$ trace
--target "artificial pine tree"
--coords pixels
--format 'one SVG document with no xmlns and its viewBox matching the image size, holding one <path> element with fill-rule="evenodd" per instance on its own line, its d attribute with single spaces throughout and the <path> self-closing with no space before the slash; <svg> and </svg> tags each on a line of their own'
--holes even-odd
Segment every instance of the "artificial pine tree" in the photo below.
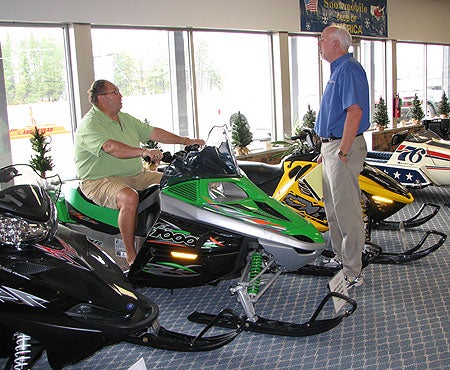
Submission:
<svg viewBox="0 0 450 370">
<path fill-rule="evenodd" d="M 298 135 L 302 129 L 307 128 L 311 128 L 313 130 L 316 119 L 316 113 L 315 111 L 311 109 L 310 104 L 308 104 L 308 108 L 306 113 L 303 117 L 303 119 L 301 125 L 297 125 L 294 131 L 294 135 Z"/>
<path fill-rule="evenodd" d="M 379 100 L 379 101 L 375 106 L 375 110 L 372 117 L 374 122 L 378 128 L 383 129 L 390 123 L 386 104 L 383 98 L 381 96 Z"/>
<path fill-rule="evenodd" d="M 447 96 L 444 90 L 440 101 L 438 104 L 438 113 L 441 117 L 445 118 L 449 116 L 450 114 L 450 106 Z"/>
<path fill-rule="evenodd" d="M 35 125 L 35 129 L 30 140 L 33 149 L 37 154 L 31 157 L 30 164 L 41 176 L 41 177 L 45 178 L 46 171 L 52 170 L 54 166 L 53 164 L 52 157 L 47 155 L 50 151 L 48 138 L 45 137 L 43 132 L 41 132 Z"/>
<path fill-rule="evenodd" d="M 422 103 L 418 98 L 416 93 L 412 102 L 413 105 L 411 109 L 411 116 L 416 123 L 420 123 L 425 116 L 425 115 L 422 108 Z"/>
<path fill-rule="evenodd" d="M 244 155 L 249 154 L 250 150 L 246 147 L 253 141 L 253 135 L 250 130 L 250 127 L 246 118 L 240 111 L 237 113 L 235 113 L 230 116 L 230 123 L 232 131 L 232 143 L 234 147 L 237 151 L 238 155 Z"/>
</svg>

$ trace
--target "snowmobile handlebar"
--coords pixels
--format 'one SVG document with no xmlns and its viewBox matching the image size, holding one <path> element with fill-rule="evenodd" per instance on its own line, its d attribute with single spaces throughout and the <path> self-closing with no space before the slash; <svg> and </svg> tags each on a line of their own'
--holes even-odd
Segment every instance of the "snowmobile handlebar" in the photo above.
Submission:
<svg viewBox="0 0 450 370">
<path fill-rule="evenodd" d="M 178 156 L 182 156 L 183 157 L 189 152 L 194 151 L 198 151 L 200 147 L 197 143 L 192 145 L 186 146 L 185 149 L 177 152 L 172 155 L 172 153 L 168 151 L 164 152 L 163 151 L 163 156 L 160 162 L 169 163 L 171 163 L 174 158 Z M 147 157 L 144 157 L 144 161 L 149 163 L 153 162 L 149 156 L 145 156 Z"/>
</svg>

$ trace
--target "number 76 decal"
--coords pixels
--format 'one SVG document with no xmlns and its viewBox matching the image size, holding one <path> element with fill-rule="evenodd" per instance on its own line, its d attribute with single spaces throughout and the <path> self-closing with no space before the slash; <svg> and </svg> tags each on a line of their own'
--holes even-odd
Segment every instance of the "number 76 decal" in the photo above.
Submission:
<svg viewBox="0 0 450 370">
<path fill-rule="evenodd" d="M 402 161 L 408 161 L 413 163 L 417 163 L 421 161 L 426 154 L 426 150 L 423 148 L 417 148 L 410 146 L 404 146 L 406 147 L 402 148 L 402 152 L 399 154 L 398 159 Z"/>
</svg>

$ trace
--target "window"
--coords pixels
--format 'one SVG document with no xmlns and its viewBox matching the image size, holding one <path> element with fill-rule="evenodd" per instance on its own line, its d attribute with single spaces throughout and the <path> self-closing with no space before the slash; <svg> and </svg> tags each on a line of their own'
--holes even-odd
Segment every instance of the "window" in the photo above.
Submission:
<svg viewBox="0 0 450 370">
<path fill-rule="evenodd" d="M 95 79 L 106 79 L 117 85 L 123 96 L 123 111 L 128 113 L 143 121 L 146 121 L 153 125 L 184 136 L 193 136 L 193 123 L 190 78 L 188 64 L 187 32 L 143 29 L 124 29 L 92 28 L 92 36 Z M 167 150 L 174 150 L 169 145 Z"/>
<path fill-rule="evenodd" d="M 422 101 L 425 99 L 424 89 L 425 83 L 425 47 L 423 44 L 397 43 L 397 90 L 399 95 L 402 100 L 402 104 L 401 120 L 410 120 L 412 103 L 415 95 Z"/>
<path fill-rule="evenodd" d="M 229 124 L 230 115 L 239 112 L 244 115 L 248 120 L 254 141 L 248 148 L 253 148 L 260 145 L 259 140 L 263 139 L 267 140 L 272 130 L 273 122 L 273 107 L 270 47 L 270 40 L 267 34 L 211 32 L 199 32 L 193 32 L 194 56 L 197 94 L 198 116 L 201 137 L 205 138 L 212 125 Z"/>
<path fill-rule="evenodd" d="M 386 96 L 386 63 L 385 42 L 381 41 L 361 40 L 360 45 L 360 62 L 366 72 L 369 85 L 370 103 L 372 113 L 375 108 L 375 105 L 379 100 L 381 96 L 385 102 L 392 100 Z"/>
<path fill-rule="evenodd" d="M 442 97 L 443 91 L 449 98 L 449 92 L 450 82 L 449 77 L 450 65 L 449 54 L 450 46 L 436 45 L 427 45 L 427 81 L 426 85 L 427 99 L 427 112 L 430 117 L 437 116 L 438 112 L 438 105 Z"/>
<path fill-rule="evenodd" d="M 49 155 L 52 157 L 55 170 L 63 178 L 75 176 L 74 164 L 67 154 L 73 152 L 71 110 L 68 91 L 64 27 L 0 27 L 0 45 L 3 58 L 3 72 L 7 107 L 8 126 L 10 137 L 12 163 L 29 163 L 31 156 L 37 154 L 31 149 L 30 133 L 34 131 L 34 126 L 46 131 L 46 136 L 51 138 Z"/>
<path fill-rule="evenodd" d="M 405 43 L 397 43 L 397 85 L 400 96 L 403 100 L 402 111 L 402 119 L 406 120 L 410 120 L 410 110 L 415 93 L 422 102 L 422 107 L 427 118 L 434 118 L 437 114 L 437 107 L 444 90 L 448 96 L 449 90 L 449 70 L 450 66 L 449 55 L 449 46 Z"/>
<path fill-rule="evenodd" d="M 317 37 L 296 36 L 290 38 L 290 55 L 291 61 L 290 65 L 291 69 L 290 73 L 291 81 L 291 105 L 292 113 L 291 113 L 292 127 L 293 131 L 297 125 L 302 122 L 303 117 L 306 113 L 309 105 L 311 109 L 317 113 L 320 103 L 320 97 L 319 92 L 320 86 L 319 81 L 319 65 L 318 42 Z"/>
</svg>

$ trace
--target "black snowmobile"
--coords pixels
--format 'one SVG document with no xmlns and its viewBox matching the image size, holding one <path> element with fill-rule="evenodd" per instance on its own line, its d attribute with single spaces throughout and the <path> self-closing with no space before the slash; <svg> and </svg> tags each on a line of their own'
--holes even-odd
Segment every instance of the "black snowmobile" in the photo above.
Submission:
<svg viewBox="0 0 450 370">
<path fill-rule="evenodd" d="M 46 351 L 51 368 L 61 368 L 67 365 L 79 362 L 105 346 L 124 341 L 156 348 L 178 351 L 206 351 L 218 348 L 232 341 L 241 330 L 242 322 L 229 310 L 224 310 L 214 320 L 231 315 L 236 323 L 234 330 L 208 337 L 204 335 L 215 324 L 211 321 L 197 337 L 169 331 L 161 327 L 158 320 L 159 308 L 155 303 L 138 292 L 114 262 L 83 235 L 58 224 L 55 205 L 46 189 L 56 198 L 58 194 L 57 188 L 53 188 L 51 179 L 42 180 L 40 186 L 33 181 L 39 177 L 27 164 L 0 168 L 0 356 L 9 358 L 6 368 L 29 369 L 39 359 L 42 352 Z"/>
</svg>

